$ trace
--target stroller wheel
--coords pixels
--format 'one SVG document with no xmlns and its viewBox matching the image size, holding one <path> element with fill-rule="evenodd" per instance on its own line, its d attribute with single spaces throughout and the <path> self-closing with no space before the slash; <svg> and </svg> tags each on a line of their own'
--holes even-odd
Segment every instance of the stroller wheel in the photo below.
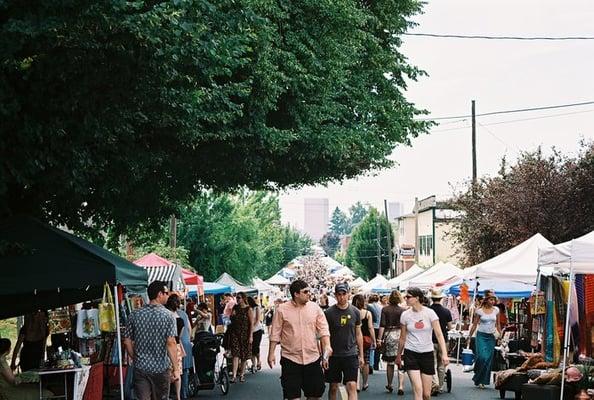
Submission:
<svg viewBox="0 0 594 400">
<path fill-rule="evenodd" d="M 189 397 L 193 397 L 197 396 L 198 392 L 199 384 L 198 375 L 192 372 L 190 376 L 188 378 L 188 395 Z"/>
<path fill-rule="evenodd" d="M 227 395 L 229 391 L 229 373 L 228 375 L 227 370 L 224 366 L 221 370 L 219 374 L 219 378 L 218 383 L 221 391 L 223 395 Z"/>
<path fill-rule="evenodd" d="M 452 384 L 452 374 L 450 369 L 447 369 L 445 376 L 447 391 L 449 393 L 451 392 Z"/>
</svg>

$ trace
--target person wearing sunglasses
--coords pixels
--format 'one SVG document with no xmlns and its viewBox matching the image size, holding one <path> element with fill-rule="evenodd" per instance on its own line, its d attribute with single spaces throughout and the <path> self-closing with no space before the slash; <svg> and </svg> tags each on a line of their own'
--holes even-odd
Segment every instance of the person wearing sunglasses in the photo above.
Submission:
<svg viewBox="0 0 594 400">
<path fill-rule="evenodd" d="M 178 336 L 175 319 L 172 313 L 164 307 L 169 297 L 169 290 L 165 281 L 155 281 L 148 285 L 147 291 L 150 303 L 132 312 L 124 333 L 124 345 L 134 364 L 134 370 L 133 383 L 136 396 L 140 399 L 163 399 L 169 396 L 170 383 L 180 380 L 180 371 L 175 337 Z"/>
<path fill-rule="evenodd" d="M 406 303 L 410 308 L 402 313 L 400 321 L 401 331 L 396 364 L 400 365 L 404 359 L 404 368 L 407 372 L 413 389 L 413 400 L 430 400 L 433 378 L 435 373 L 434 360 L 434 347 L 431 334 L 435 333 L 441 352 L 443 365 L 447 366 L 449 362 L 445 341 L 440 325 L 438 316 L 432 309 L 423 305 L 425 297 L 420 288 L 412 287 L 407 289 L 405 297 Z"/>
<path fill-rule="evenodd" d="M 322 310 L 317 304 L 310 301 L 310 292 L 309 285 L 301 279 L 296 279 L 289 287 L 292 300 L 279 305 L 274 313 L 269 341 L 268 364 L 272 369 L 276 362 L 276 347 L 280 342 L 281 348 L 281 382 L 284 399 L 301 399 L 302 391 L 306 398 L 312 400 L 321 398 L 325 390 L 325 386 L 323 368 L 328 369 L 328 360 L 332 352 L 329 337 L 329 329 L 327 320 Z M 318 337 L 321 343 L 322 357 L 318 345 Z"/>
</svg>

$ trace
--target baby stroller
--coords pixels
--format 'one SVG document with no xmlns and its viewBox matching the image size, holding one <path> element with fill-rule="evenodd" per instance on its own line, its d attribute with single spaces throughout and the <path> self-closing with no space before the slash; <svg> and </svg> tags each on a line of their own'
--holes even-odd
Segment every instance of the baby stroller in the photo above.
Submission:
<svg viewBox="0 0 594 400">
<path fill-rule="evenodd" d="M 190 373 L 188 385 L 188 396 L 192 397 L 196 396 L 199 390 L 212 390 L 218 386 L 224 396 L 229 392 L 229 379 L 226 360 L 221 351 L 222 336 L 213 334 L 209 332 L 198 332 L 195 338 L 193 347 L 194 367 Z"/>
</svg>

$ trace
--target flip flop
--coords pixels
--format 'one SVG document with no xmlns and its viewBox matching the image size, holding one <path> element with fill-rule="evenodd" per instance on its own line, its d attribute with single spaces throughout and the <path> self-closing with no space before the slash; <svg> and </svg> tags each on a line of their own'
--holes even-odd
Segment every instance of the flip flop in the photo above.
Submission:
<svg viewBox="0 0 594 400">
<path fill-rule="evenodd" d="M 393 392 L 393 387 L 389 385 L 386 385 L 385 387 L 388 392 L 391 393 Z"/>
</svg>

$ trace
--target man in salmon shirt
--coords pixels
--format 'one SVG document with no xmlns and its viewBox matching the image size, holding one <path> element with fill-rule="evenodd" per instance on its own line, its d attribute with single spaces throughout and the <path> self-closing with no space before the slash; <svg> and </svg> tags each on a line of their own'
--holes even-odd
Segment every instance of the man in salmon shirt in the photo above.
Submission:
<svg viewBox="0 0 594 400">
<path fill-rule="evenodd" d="M 281 346 L 281 381 L 284 399 L 300 399 L 302 391 L 308 400 L 320 399 L 325 391 L 325 386 L 323 368 L 328 369 L 328 360 L 332 352 L 329 337 L 329 327 L 324 313 L 316 303 L 310 301 L 310 290 L 307 283 L 302 280 L 296 280 L 289 287 L 292 300 L 278 306 L 273 317 L 268 357 L 268 364 L 272 369 L 276 362 L 275 350 L 279 342 Z M 320 340 L 323 353 L 321 357 L 318 345 L 318 337 Z"/>
</svg>

